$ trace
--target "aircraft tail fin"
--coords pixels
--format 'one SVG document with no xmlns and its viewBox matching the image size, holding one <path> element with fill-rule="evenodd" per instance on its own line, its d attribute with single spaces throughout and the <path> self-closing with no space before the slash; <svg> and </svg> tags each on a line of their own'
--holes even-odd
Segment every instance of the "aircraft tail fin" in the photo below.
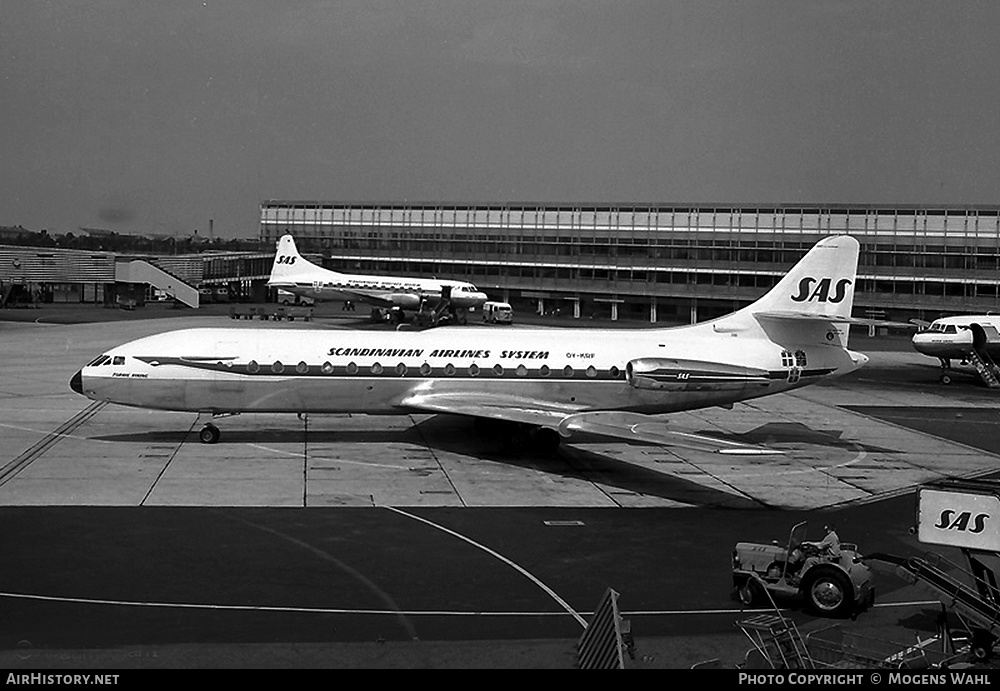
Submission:
<svg viewBox="0 0 1000 691">
<path fill-rule="evenodd" d="M 827 326 L 857 322 L 851 317 L 857 274 L 859 242 L 849 235 L 836 235 L 824 238 L 811 248 L 768 293 L 752 304 L 718 321 L 719 327 L 736 327 L 744 322 L 756 321 L 766 328 L 766 323 L 784 323 L 784 330 L 797 328 L 812 331 L 818 327 L 828 334 Z M 847 329 L 839 334 L 842 347 L 847 345 Z"/>
<path fill-rule="evenodd" d="M 308 271 L 318 269 L 324 272 L 328 271 L 310 262 L 299 254 L 293 236 L 285 233 L 278 241 L 276 254 L 269 279 L 269 284 L 288 282 Z"/>
<path fill-rule="evenodd" d="M 766 294 L 749 307 L 753 313 L 782 312 L 810 315 L 823 319 L 839 319 L 845 322 L 851 321 L 859 251 L 859 242 L 849 235 L 837 235 L 822 239 Z"/>
</svg>

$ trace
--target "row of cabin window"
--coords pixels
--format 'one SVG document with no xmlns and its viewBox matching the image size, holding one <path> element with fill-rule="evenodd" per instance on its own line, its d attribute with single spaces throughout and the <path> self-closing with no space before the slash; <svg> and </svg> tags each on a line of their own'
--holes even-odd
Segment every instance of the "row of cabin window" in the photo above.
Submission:
<svg viewBox="0 0 1000 691">
<path fill-rule="evenodd" d="M 283 373 L 285 369 L 284 363 L 277 361 L 270 365 L 270 371 L 276 374 Z M 381 375 L 386 369 L 379 363 L 374 363 L 369 367 L 370 374 Z M 502 376 L 506 370 L 502 365 L 498 364 L 486 370 L 497 376 Z M 394 369 L 395 374 L 401 376 L 405 375 L 409 369 L 405 363 L 398 363 Z M 295 372 L 302 374 L 308 373 L 309 365 L 301 360 L 295 367 Z M 428 376 L 432 373 L 433 369 L 429 364 L 425 363 L 420 366 L 419 370 L 420 376 Z M 352 362 L 346 366 L 346 372 L 353 375 L 359 373 L 361 369 L 356 363 Z M 563 377 L 570 378 L 574 376 L 576 372 L 573 367 L 567 365 L 561 370 Z M 443 369 L 445 376 L 454 376 L 459 369 L 449 363 Z M 477 376 L 484 370 L 475 364 L 468 366 L 468 372 L 470 376 Z M 320 368 L 321 372 L 328 375 L 334 372 L 334 366 L 326 361 Z M 255 361 L 250 361 L 247 366 L 247 370 L 251 373 L 257 373 L 260 369 L 260 365 Z M 522 364 L 515 369 L 516 376 L 527 377 L 528 371 L 526 366 Z M 552 371 L 546 364 L 539 368 L 539 374 L 544 377 L 548 377 Z M 597 369 L 593 366 L 589 366 L 585 371 L 586 376 L 592 378 L 597 376 Z M 612 366 L 608 373 L 614 378 L 618 378 L 621 373 L 620 367 Z"/>
</svg>

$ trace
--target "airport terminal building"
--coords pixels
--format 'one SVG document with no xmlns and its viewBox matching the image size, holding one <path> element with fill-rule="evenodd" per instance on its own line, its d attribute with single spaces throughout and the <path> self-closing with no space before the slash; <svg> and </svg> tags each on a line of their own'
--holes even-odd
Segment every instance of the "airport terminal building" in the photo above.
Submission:
<svg viewBox="0 0 1000 691">
<path fill-rule="evenodd" d="M 113 252 L 21 245 L 0 245 L 0 307 L 37 303 L 95 303 L 109 306 L 136 305 L 152 299 L 172 299 L 192 307 L 209 302 L 254 297 L 263 300 L 265 295 L 264 285 L 269 275 L 275 252 L 211 252 L 177 255 L 138 255 Z"/>
<path fill-rule="evenodd" d="M 1000 310 L 1000 206 L 906 207 L 828 205 L 778 205 L 756 206 L 612 204 L 606 205 L 513 203 L 496 204 L 370 203 L 271 200 L 260 204 L 261 246 L 272 246 L 282 234 L 293 233 L 301 251 L 321 254 L 328 269 L 353 272 L 430 276 L 471 281 L 494 298 L 511 302 L 519 310 L 555 312 L 584 318 L 593 315 L 681 323 L 712 318 L 758 298 L 822 236 L 849 233 L 862 243 L 854 315 L 901 320 L 951 314 Z"/>
</svg>

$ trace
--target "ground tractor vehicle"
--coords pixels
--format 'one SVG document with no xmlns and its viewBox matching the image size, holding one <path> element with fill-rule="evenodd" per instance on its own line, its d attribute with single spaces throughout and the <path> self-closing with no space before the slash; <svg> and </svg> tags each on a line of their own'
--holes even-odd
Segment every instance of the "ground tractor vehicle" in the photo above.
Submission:
<svg viewBox="0 0 1000 691">
<path fill-rule="evenodd" d="M 823 553 L 805 539 L 808 522 L 801 522 L 791 529 L 787 545 L 738 542 L 732 553 L 733 584 L 739 598 L 744 605 L 762 605 L 795 598 L 804 599 L 809 608 L 819 614 L 830 616 L 855 615 L 875 602 L 874 574 L 853 543 L 840 543 L 840 556 L 835 558 Z"/>
</svg>

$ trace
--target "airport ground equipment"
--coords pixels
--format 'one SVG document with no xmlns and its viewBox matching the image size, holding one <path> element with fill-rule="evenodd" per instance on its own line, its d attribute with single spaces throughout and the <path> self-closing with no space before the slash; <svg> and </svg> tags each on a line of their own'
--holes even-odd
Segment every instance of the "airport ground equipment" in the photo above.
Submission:
<svg viewBox="0 0 1000 691">
<path fill-rule="evenodd" d="M 868 558 L 894 564 L 897 568 L 897 574 L 909 582 L 928 586 L 936 593 L 943 605 L 956 614 L 971 637 L 971 651 L 974 658 L 981 660 L 989 658 L 1000 633 L 1000 607 L 997 603 L 998 590 L 995 581 L 991 582 L 978 567 L 979 574 L 965 569 L 937 554 L 930 553 L 921 557 L 901 557 L 884 554 L 871 554 Z M 992 571 L 985 571 L 992 576 Z"/>
<path fill-rule="evenodd" d="M 794 623 L 782 615 L 775 606 L 775 614 L 763 613 L 737 621 L 736 625 L 747 637 L 753 646 L 746 654 L 744 660 L 738 667 L 745 669 L 813 669 L 815 665 L 807 648 L 805 640 Z"/>
<path fill-rule="evenodd" d="M 626 655 L 630 659 L 635 659 L 634 642 L 631 632 L 630 621 L 622 618 L 618 606 L 619 593 L 611 588 L 607 588 L 577 644 L 578 664 L 581 669 L 623 669 L 626 665 L 625 661 Z"/>
<path fill-rule="evenodd" d="M 969 361 L 975 368 L 986 385 L 990 388 L 1000 388 L 1000 378 L 996 375 L 1000 374 L 1000 369 L 990 356 L 984 351 L 981 353 L 974 350 L 969 355 Z M 943 383 L 948 383 L 948 376 L 946 372 L 941 378 Z"/>
<path fill-rule="evenodd" d="M 958 548 L 966 559 L 967 569 L 936 553 L 907 557 L 884 554 L 872 554 L 867 558 L 893 564 L 898 574 L 907 581 L 924 585 L 936 593 L 943 606 L 956 615 L 970 635 L 972 655 L 979 660 L 990 657 L 1000 636 L 1000 589 L 995 572 L 987 563 L 997 561 L 1000 552 L 1000 480 L 965 480 L 949 479 L 926 484 L 918 489 L 917 518 L 917 535 L 921 543 Z"/>
<path fill-rule="evenodd" d="M 817 629 L 804 635 L 792 620 L 782 614 L 775 604 L 773 613 L 762 612 L 734 622 L 752 644 L 737 667 L 741 669 L 859 669 L 924 669 L 943 668 L 969 660 L 967 640 L 960 634 L 955 639 L 943 625 L 933 636 L 916 636 L 914 641 L 908 643 L 864 634 L 838 624 Z M 695 667 L 717 667 L 718 659 L 711 659 Z"/>
<path fill-rule="evenodd" d="M 808 633 L 805 637 L 805 646 L 815 669 L 831 668 L 872 669 L 933 669 L 946 668 L 955 663 L 964 661 L 967 656 L 962 652 L 956 651 L 948 638 L 940 633 L 925 638 L 917 637 L 911 644 L 868 636 L 848 629 L 840 625 L 834 625 Z"/>
<path fill-rule="evenodd" d="M 841 543 L 839 557 L 824 556 L 804 539 L 807 531 L 807 521 L 795 525 L 790 531 L 787 544 L 739 542 L 732 552 L 733 585 L 741 602 L 747 606 L 763 604 L 768 599 L 803 599 L 810 608 L 820 614 L 830 616 L 856 615 L 874 603 L 875 595 L 874 574 L 854 543 Z"/>
<path fill-rule="evenodd" d="M 484 323 L 499 324 L 506 324 L 508 325 L 513 323 L 513 311 L 509 303 L 503 302 L 487 301 L 482 308 L 482 320 Z"/>
<path fill-rule="evenodd" d="M 309 322 L 313 316 L 313 307 L 275 307 L 252 305 L 231 305 L 230 310 L 230 319 L 251 319 L 282 321 L 293 321 L 298 318 Z"/>
<path fill-rule="evenodd" d="M 981 325 L 976 322 L 968 326 L 973 335 L 972 346 L 966 357 L 967 362 L 973 366 L 984 383 L 990 388 L 1000 388 L 1000 368 L 990 354 L 991 348 L 996 353 L 997 344 L 1000 340 L 1000 333 L 993 325 Z M 940 379 L 942 383 L 947 384 L 951 381 L 947 367 L 942 363 L 943 370 Z"/>
<path fill-rule="evenodd" d="M 440 299 L 432 306 L 422 300 L 418 310 L 409 313 L 400 307 L 373 307 L 370 312 L 370 321 L 374 323 L 382 323 L 386 322 L 398 326 L 405 324 L 410 324 L 420 329 L 456 324 L 461 325 L 467 324 L 467 314 L 465 308 L 456 308 L 451 300 L 451 287 L 445 286 L 442 290 Z"/>
</svg>

